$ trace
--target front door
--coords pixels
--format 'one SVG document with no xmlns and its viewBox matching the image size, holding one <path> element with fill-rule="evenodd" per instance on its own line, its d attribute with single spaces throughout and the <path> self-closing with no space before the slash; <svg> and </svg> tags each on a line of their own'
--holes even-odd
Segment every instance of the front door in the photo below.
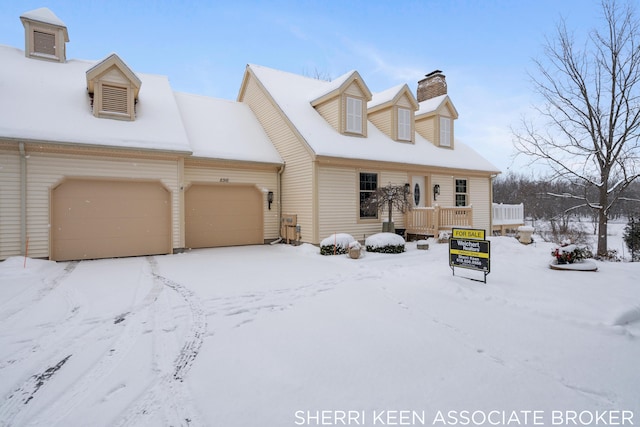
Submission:
<svg viewBox="0 0 640 427">
<path fill-rule="evenodd" d="M 427 206 L 426 203 L 427 196 L 426 187 L 426 177 L 422 176 L 412 176 L 411 190 L 412 196 L 413 206 L 418 207 L 423 207 Z"/>
</svg>

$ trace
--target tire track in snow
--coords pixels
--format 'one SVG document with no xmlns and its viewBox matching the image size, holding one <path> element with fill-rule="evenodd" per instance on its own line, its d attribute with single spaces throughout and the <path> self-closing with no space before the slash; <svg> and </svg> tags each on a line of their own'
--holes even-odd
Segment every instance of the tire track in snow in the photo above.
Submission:
<svg viewBox="0 0 640 427">
<path fill-rule="evenodd" d="M 176 292 L 188 304 L 191 320 L 190 325 L 183 343 L 176 357 L 171 361 L 168 357 L 167 351 L 168 345 L 166 333 L 172 330 L 169 304 L 156 310 L 158 324 L 154 328 L 154 337 L 157 342 L 157 348 L 154 352 L 155 364 L 158 375 L 144 393 L 125 410 L 116 423 L 117 426 L 131 426 L 144 425 L 149 418 L 161 416 L 165 425 L 178 426 L 186 426 L 203 425 L 199 412 L 194 405 L 188 388 L 183 381 L 200 351 L 207 328 L 206 316 L 201 301 L 194 292 L 184 286 L 157 273 L 157 261 L 152 257 L 146 257 L 152 268 L 152 275 L 156 281 Z"/>
<path fill-rule="evenodd" d="M 79 263 L 78 261 L 73 261 L 68 263 L 60 273 L 50 281 L 48 285 L 33 292 L 25 292 L 25 294 L 21 294 L 1 304 L 8 307 L 4 308 L 4 309 L 0 307 L 0 324 L 9 321 L 18 314 L 26 315 L 24 308 L 39 302 L 43 299 L 59 286 L 75 269 Z"/>
<path fill-rule="evenodd" d="M 22 412 L 24 408 L 35 396 L 38 391 L 49 382 L 49 381 L 65 364 L 72 355 L 68 355 L 54 365 L 48 367 L 40 373 L 33 375 L 24 383 L 18 388 L 11 392 L 0 407 L 0 425 L 5 426 L 13 425 L 15 418 Z"/>
<path fill-rule="evenodd" d="M 116 325 L 122 323 L 120 332 L 115 341 L 96 363 L 91 367 L 89 371 L 80 378 L 72 385 L 48 407 L 32 421 L 30 425 L 51 425 L 59 422 L 84 400 L 89 394 L 90 390 L 106 378 L 116 367 L 122 363 L 132 347 L 136 345 L 143 332 L 150 315 L 149 308 L 156 301 L 163 290 L 163 285 L 153 281 L 153 285 L 141 302 L 132 307 L 129 311 L 119 315 L 107 326 L 111 329 Z M 144 282 L 145 278 L 151 277 L 151 272 L 145 271 L 139 280 L 138 285 Z"/>
<path fill-rule="evenodd" d="M 49 327 L 50 331 L 45 332 L 36 340 L 25 340 L 26 344 L 19 349 L 12 352 L 10 357 L 0 361 L 0 371 L 8 366 L 12 365 L 27 358 L 31 355 L 39 354 L 58 344 L 60 339 L 67 335 L 71 325 L 79 322 L 82 316 L 79 316 L 81 309 L 81 300 L 73 288 L 67 288 L 61 285 L 73 272 L 80 263 L 77 261 L 72 261 L 63 270 L 63 271 L 54 278 L 46 288 L 40 289 L 37 296 L 30 301 L 25 301 L 20 304 L 13 302 L 12 309 L 7 310 L 2 314 L 0 314 L 0 323 L 3 323 L 16 320 L 18 314 L 25 316 L 30 315 L 29 310 L 24 310 L 24 308 L 37 303 L 56 290 L 60 292 L 66 303 L 67 309 L 64 319 L 48 325 L 39 326 L 45 328 Z"/>
</svg>

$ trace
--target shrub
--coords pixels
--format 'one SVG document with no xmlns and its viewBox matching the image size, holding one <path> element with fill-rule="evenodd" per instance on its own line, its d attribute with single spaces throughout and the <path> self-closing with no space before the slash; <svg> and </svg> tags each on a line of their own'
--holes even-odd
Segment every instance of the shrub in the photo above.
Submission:
<svg viewBox="0 0 640 427">
<path fill-rule="evenodd" d="M 624 230 L 623 239 L 626 245 L 631 253 L 632 261 L 640 261 L 640 218 L 631 216 Z"/>
<path fill-rule="evenodd" d="M 556 258 L 558 264 L 569 264 L 580 261 L 586 258 L 589 258 L 593 256 L 591 252 L 587 248 L 578 246 L 569 242 L 571 241 L 565 241 L 561 246 L 556 248 L 551 254 Z"/>
<path fill-rule="evenodd" d="M 349 245 L 356 240 L 350 235 L 345 233 L 337 233 L 339 234 L 334 234 L 326 238 L 321 242 L 320 247 L 320 251 L 321 255 L 332 255 L 347 254 L 349 249 Z"/>
<path fill-rule="evenodd" d="M 379 233 L 368 237 L 365 242 L 366 250 L 369 252 L 395 254 L 405 252 L 405 241 L 403 237 L 393 233 Z"/>
</svg>

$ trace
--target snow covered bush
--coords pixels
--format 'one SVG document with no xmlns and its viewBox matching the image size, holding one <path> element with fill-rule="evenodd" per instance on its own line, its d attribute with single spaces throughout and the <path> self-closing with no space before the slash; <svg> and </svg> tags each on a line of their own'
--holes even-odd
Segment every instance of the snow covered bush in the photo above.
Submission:
<svg viewBox="0 0 640 427">
<path fill-rule="evenodd" d="M 338 233 L 330 236 L 321 241 L 320 247 L 320 251 L 321 255 L 330 255 L 347 254 L 349 249 L 350 244 L 356 240 L 350 234 L 342 233 Z"/>
<path fill-rule="evenodd" d="M 567 240 L 562 242 L 561 246 L 557 247 L 553 252 L 552 250 L 552 254 L 556 259 L 558 264 L 571 264 L 583 260 L 583 259 L 592 257 L 592 255 L 588 249 L 584 247 L 580 247 L 574 244 Z"/>
<path fill-rule="evenodd" d="M 440 243 L 448 243 L 450 239 L 451 235 L 451 232 L 447 231 L 440 231 L 438 237 L 437 242 Z"/>
<path fill-rule="evenodd" d="M 393 233 L 378 233 L 366 238 L 365 243 L 366 249 L 368 252 L 387 253 L 391 253 L 395 254 L 405 252 L 405 241 L 403 237 Z"/>
</svg>

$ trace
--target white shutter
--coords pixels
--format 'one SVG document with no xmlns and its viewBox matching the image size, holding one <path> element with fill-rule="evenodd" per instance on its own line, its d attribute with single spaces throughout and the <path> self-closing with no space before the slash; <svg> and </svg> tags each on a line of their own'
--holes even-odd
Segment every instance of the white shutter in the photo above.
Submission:
<svg viewBox="0 0 640 427">
<path fill-rule="evenodd" d="M 451 118 L 441 117 L 440 120 L 440 146 L 451 147 Z"/>
<path fill-rule="evenodd" d="M 398 139 L 400 140 L 411 141 L 411 131 L 410 112 L 408 109 L 398 108 Z"/>
<path fill-rule="evenodd" d="M 346 98 L 347 108 L 347 116 L 346 131 L 354 133 L 362 133 L 362 100 L 354 98 L 348 97 Z"/>
</svg>

